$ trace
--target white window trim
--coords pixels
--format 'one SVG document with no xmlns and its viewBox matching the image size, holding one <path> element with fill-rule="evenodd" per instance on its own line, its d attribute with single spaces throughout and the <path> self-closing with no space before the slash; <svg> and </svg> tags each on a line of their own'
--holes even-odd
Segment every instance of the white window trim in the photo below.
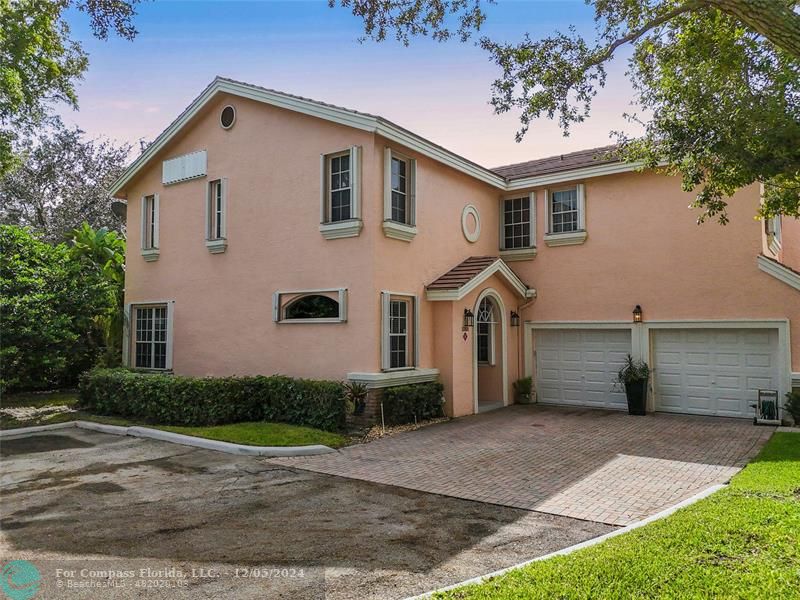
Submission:
<svg viewBox="0 0 800 600">
<path fill-rule="evenodd" d="M 363 226 L 361 219 L 361 147 L 353 146 L 348 149 L 320 155 L 320 221 L 319 230 L 325 239 L 330 240 L 358 236 Z M 351 219 L 343 221 L 331 222 L 329 218 L 330 211 L 329 172 L 330 159 L 349 152 L 350 161 L 351 197 Z"/>
<path fill-rule="evenodd" d="M 135 340 L 132 337 L 132 318 L 134 309 L 141 307 L 167 306 L 167 336 L 165 365 L 165 369 L 148 369 L 146 370 L 162 372 L 173 370 L 174 326 L 173 328 L 175 300 L 162 300 L 160 301 L 144 301 L 140 302 L 126 303 L 124 309 L 123 332 L 122 359 L 122 364 L 131 368 L 135 368 L 134 361 L 131 351 L 131 347 Z"/>
<path fill-rule="evenodd" d="M 500 255 L 504 260 L 509 261 L 529 260 L 535 257 L 537 253 L 537 244 L 536 231 L 538 222 L 537 218 L 536 195 L 534 191 L 528 194 L 530 206 L 530 243 L 528 247 L 509 249 L 505 249 L 505 201 L 524 197 L 524 194 L 509 195 L 501 198 L 500 205 L 500 222 L 499 239 Z"/>
<path fill-rule="evenodd" d="M 151 262 L 157 260 L 159 256 L 159 233 L 160 205 L 159 194 L 155 193 L 141 196 L 141 202 L 140 217 L 141 221 L 140 226 L 140 238 L 141 254 L 145 261 Z M 150 247 L 146 247 L 148 217 L 147 216 L 147 203 L 146 199 L 152 195 L 154 208 L 153 213 L 153 227 L 152 242 Z"/>
<path fill-rule="evenodd" d="M 320 289 L 292 290 L 281 290 L 273 293 L 272 314 L 273 322 L 283 324 L 303 324 L 326 323 L 342 323 L 347 322 L 347 288 L 322 288 Z M 285 307 L 283 304 L 283 296 L 296 296 L 292 300 L 296 300 L 303 296 L 312 295 L 321 295 L 337 293 L 339 306 L 339 316 L 330 318 L 300 319 L 288 319 L 283 317 Z"/>
<path fill-rule="evenodd" d="M 776 256 L 779 254 L 782 247 L 782 219 L 781 215 L 776 215 L 766 221 L 767 227 L 767 237 L 768 247 L 771 253 Z"/>
<path fill-rule="evenodd" d="M 394 151 L 389 147 L 384 147 L 384 211 L 383 229 L 385 236 L 394 239 L 409 242 L 416 236 L 417 232 L 416 222 L 417 186 L 416 160 Z M 391 181 L 391 164 L 393 158 L 406 162 L 406 182 L 407 212 L 410 222 L 404 223 L 392 220 L 391 200 L 392 196 Z"/>
<path fill-rule="evenodd" d="M 206 186 L 206 238 L 205 245 L 209 252 L 213 254 L 226 252 L 227 244 L 228 197 L 228 182 L 227 178 L 222 177 L 208 182 Z M 212 184 L 218 181 L 220 182 L 222 196 L 221 201 L 222 208 L 221 213 L 220 223 L 221 237 L 213 237 L 213 199 L 211 194 Z"/>
<path fill-rule="evenodd" d="M 586 224 L 586 211 L 585 188 L 584 183 L 571 186 L 545 190 L 544 195 L 545 221 L 546 232 L 544 238 L 545 244 L 550 247 L 555 246 L 575 245 L 584 243 L 587 237 Z M 578 224 L 578 230 L 573 232 L 557 233 L 552 233 L 551 212 L 551 202 L 552 192 L 570 190 L 575 188 L 577 192 Z"/>
<path fill-rule="evenodd" d="M 420 309 L 419 296 L 409 293 L 381 291 L 381 371 L 386 372 L 392 372 L 416 370 L 419 362 L 420 339 L 419 335 L 420 329 Z M 390 315 L 390 301 L 392 297 L 405 298 L 411 301 L 411 314 L 414 320 L 412 327 L 413 335 L 412 348 L 407 348 L 407 352 L 411 349 L 413 354 L 407 367 L 391 368 L 389 325 Z"/>
</svg>

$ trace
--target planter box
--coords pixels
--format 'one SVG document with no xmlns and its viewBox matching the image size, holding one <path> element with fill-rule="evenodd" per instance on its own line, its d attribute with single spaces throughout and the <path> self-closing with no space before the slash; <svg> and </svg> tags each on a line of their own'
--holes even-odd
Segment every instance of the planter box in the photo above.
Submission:
<svg viewBox="0 0 800 600">
<path fill-rule="evenodd" d="M 646 415 L 646 405 L 648 386 L 648 381 L 645 380 L 636 382 L 626 383 L 625 388 L 628 405 L 628 411 L 630 415 Z"/>
</svg>

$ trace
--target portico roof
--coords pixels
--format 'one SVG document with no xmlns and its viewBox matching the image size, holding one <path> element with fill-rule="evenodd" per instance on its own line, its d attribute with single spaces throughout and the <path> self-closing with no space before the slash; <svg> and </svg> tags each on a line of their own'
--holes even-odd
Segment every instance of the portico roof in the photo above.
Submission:
<svg viewBox="0 0 800 600">
<path fill-rule="evenodd" d="M 503 278 L 511 288 L 523 298 L 535 297 L 535 290 L 527 286 L 501 258 L 490 256 L 474 256 L 466 259 L 448 271 L 426 286 L 426 299 L 436 301 L 447 301 L 460 300 L 492 276 L 496 274 Z"/>
</svg>

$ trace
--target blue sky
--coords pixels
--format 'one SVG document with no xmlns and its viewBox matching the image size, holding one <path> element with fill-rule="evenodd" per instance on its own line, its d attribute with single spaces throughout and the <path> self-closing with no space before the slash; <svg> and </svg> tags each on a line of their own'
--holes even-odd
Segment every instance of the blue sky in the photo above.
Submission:
<svg viewBox="0 0 800 600">
<path fill-rule="evenodd" d="M 183 1 L 159 0 L 142 4 L 135 22 L 140 33 L 132 43 L 116 38 L 103 42 L 91 37 L 86 16 L 74 10 L 67 16 L 74 36 L 82 42 L 90 57 L 90 67 L 79 87 L 80 112 L 61 111 L 67 123 L 80 125 L 91 136 L 103 135 L 121 141 L 152 140 L 217 74 L 383 116 L 481 164 L 492 166 L 606 144 L 610 130 L 628 127 L 620 116 L 627 108 L 632 93 L 624 76 L 625 60 L 616 60 L 611 69 L 607 88 L 599 94 L 591 120 L 575 128 L 570 138 L 563 138 L 555 124 L 543 119 L 535 124 L 522 144 L 513 141 L 518 122 L 515 114 L 496 116 L 488 104 L 490 86 L 499 71 L 473 43 L 438 43 L 419 37 L 408 48 L 392 40 L 379 44 L 369 41 L 359 43 L 363 23 L 344 8 L 329 9 L 325 1 Z M 591 11 L 580 1 L 499 1 L 499 5 L 487 7 L 488 21 L 481 32 L 495 39 L 518 40 L 527 30 L 534 38 L 575 24 L 579 31 L 592 31 Z"/>
</svg>

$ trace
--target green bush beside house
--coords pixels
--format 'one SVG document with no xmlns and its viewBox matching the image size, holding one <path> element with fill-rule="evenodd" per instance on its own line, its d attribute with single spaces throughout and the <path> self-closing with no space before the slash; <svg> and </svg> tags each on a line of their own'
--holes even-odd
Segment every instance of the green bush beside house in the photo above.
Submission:
<svg viewBox="0 0 800 600">
<path fill-rule="evenodd" d="M 80 401 L 83 408 L 100 415 L 112 415 L 166 425 L 191 426 L 205 426 L 254 421 L 267 421 L 303 425 L 329 431 L 339 431 L 345 427 L 347 408 L 343 385 L 339 382 L 298 379 L 277 375 L 244 377 L 198 378 L 137 372 L 126 369 L 96 369 L 81 376 L 79 387 Z"/>
<path fill-rule="evenodd" d="M 397 425 L 435 418 L 444 416 L 443 407 L 444 403 L 443 392 L 443 385 L 437 381 L 427 383 L 413 384 L 386 388 L 383 393 L 383 400 L 384 420 L 387 425 Z"/>
</svg>

